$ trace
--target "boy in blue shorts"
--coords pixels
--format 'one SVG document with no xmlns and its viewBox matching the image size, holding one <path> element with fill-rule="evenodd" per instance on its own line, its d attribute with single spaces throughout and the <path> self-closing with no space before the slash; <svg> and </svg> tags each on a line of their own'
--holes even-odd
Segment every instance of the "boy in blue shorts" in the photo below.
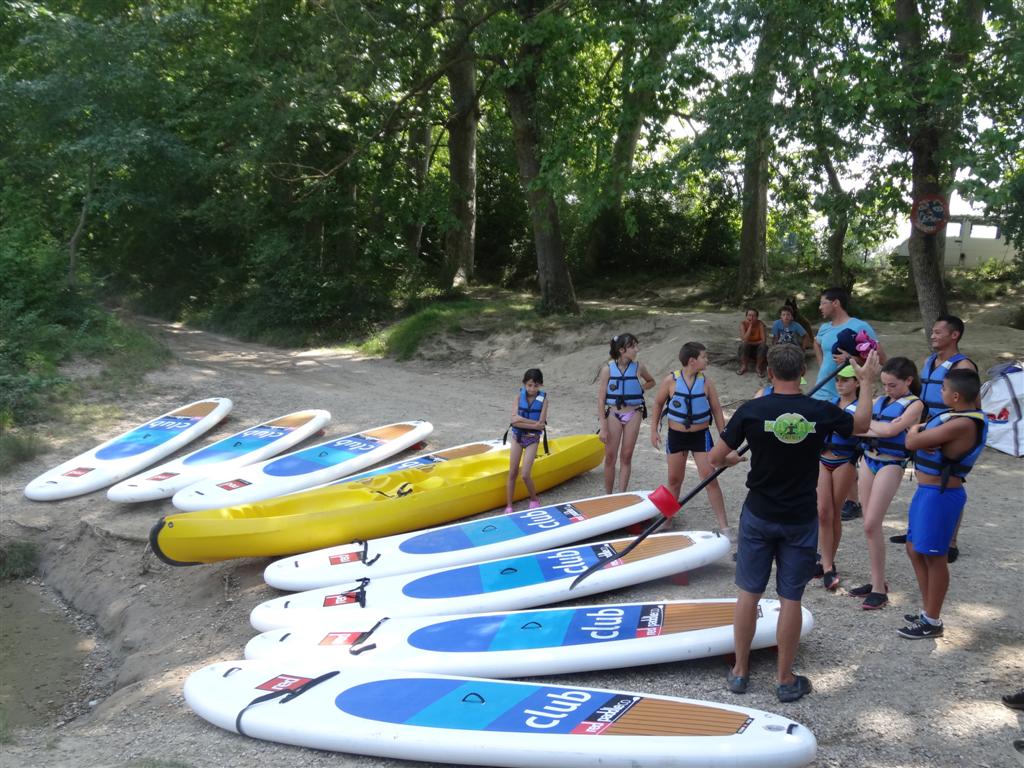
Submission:
<svg viewBox="0 0 1024 768">
<path fill-rule="evenodd" d="M 984 448 L 987 432 L 987 416 L 976 407 L 981 379 L 973 369 L 955 369 L 948 372 L 942 382 L 942 401 L 949 409 L 933 416 L 925 423 L 911 428 L 906 435 L 906 447 L 913 451 L 918 488 L 910 504 L 906 548 L 918 582 L 922 600 L 922 608 L 918 617 L 908 613 L 905 618 L 909 623 L 897 632 L 907 639 L 923 639 L 943 636 L 944 628 L 940 613 L 949 585 L 948 550 L 966 501 L 963 485 L 966 477 Z"/>
</svg>

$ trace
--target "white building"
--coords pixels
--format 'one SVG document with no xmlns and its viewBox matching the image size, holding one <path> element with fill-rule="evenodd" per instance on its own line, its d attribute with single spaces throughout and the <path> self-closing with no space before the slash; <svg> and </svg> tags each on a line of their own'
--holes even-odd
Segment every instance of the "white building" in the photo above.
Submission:
<svg viewBox="0 0 1024 768">
<path fill-rule="evenodd" d="M 945 228 L 945 247 L 944 268 L 964 267 L 973 268 L 991 260 L 1002 261 L 1012 260 L 1016 254 L 1016 250 L 1003 236 L 998 226 L 980 216 L 963 214 L 953 216 Z M 895 250 L 896 259 L 904 260 L 909 257 L 908 240 L 904 239 Z"/>
</svg>

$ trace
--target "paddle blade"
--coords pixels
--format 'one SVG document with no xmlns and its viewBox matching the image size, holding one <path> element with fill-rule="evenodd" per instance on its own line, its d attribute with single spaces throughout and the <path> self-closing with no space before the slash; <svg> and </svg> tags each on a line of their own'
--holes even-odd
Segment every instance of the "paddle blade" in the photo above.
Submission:
<svg viewBox="0 0 1024 768">
<path fill-rule="evenodd" d="M 663 516 L 668 519 L 674 516 L 681 508 L 681 506 L 673 493 L 666 486 L 661 485 L 649 495 L 649 499 Z"/>
</svg>

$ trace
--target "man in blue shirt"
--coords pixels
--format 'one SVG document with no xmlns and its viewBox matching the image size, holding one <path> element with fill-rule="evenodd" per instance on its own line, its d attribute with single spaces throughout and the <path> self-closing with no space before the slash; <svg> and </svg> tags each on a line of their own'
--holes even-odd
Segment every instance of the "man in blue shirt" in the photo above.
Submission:
<svg viewBox="0 0 1024 768">
<path fill-rule="evenodd" d="M 841 331 L 849 329 L 855 333 L 863 330 L 874 339 L 878 339 L 876 331 L 866 322 L 848 314 L 849 296 L 846 290 L 840 287 L 831 287 L 822 292 L 819 305 L 820 312 L 825 321 L 818 330 L 814 348 L 819 367 L 817 382 L 830 377 L 836 369 L 848 364 L 851 355 L 845 352 L 832 353 L 832 349 L 836 342 Z M 839 397 L 833 378 L 813 395 L 817 399 L 831 401 Z M 879 361 L 883 364 L 887 358 L 880 344 L 877 349 Z"/>
</svg>

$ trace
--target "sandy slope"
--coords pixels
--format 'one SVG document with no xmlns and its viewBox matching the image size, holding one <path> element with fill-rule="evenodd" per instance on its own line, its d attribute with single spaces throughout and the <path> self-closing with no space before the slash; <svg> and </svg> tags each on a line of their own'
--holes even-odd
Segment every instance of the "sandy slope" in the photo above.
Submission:
<svg viewBox="0 0 1024 768">
<path fill-rule="evenodd" d="M 52 504 L 29 503 L 20 493 L 26 482 L 49 466 L 172 406 L 210 395 L 230 396 L 237 404 L 231 420 L 210 437 L 225 436 L 245 424 L 302 407 L 327 407 L 334 415 L 331 436 L 407 417 L 434 421 L 433 447 L 501 434 L 523 369 L 541 366 L 550 396 L 553 435 L 594 430 L 597 398 L 593 381 L 612 334 L 628 330 L 641 337 L 641 357 L 658 377 L 672 368 L 679 345 L 694 338 L 708 344 L 714 364 L 709 371 L 726 403 L 739 403 L 759 386 L 755 376 L 737 377 L 731 360 L 738 316 L 688 313 L 650 315 L 626 328 L 590 327 L 538 342 L 527 334 L 482 338 L 470 328 L 433 346 L 427 355 L 412 363 L 362 358 L 348 350 L 279 351 L 158 324 L 179 361 L 153 377 L 100 433 L 62 436 L 55 451 L 19 468 L 2 482 L 0 534 L 44 543 L 44 580 L 78 611 L 93 616 L 102 652 L 95 654 L 77 697 L 63 714 L 86 713 L 58 727 L 18 731 L 14 743 L 0 748 L 3 766 L 123 766 L 149 758 L 196 766 L 240 766 L 267 762 L 285 766 L 400 765 L 395 761 L 330 755 L 254 741 L 219 731 L 190 713 L 180 694 L 186 674 L 209 661 L 238 657 L 252 632 L 246 618 L 253 605 L 275 594 L 260 579 L 265 561 L 239 561 L 175 570 L 144 554 L 147 531 L 169 503 L 122 506 L 107 502 L 102 493 Z M 1024 637 L 1020 588 L 1024 542 L 1024 464 L 988 450 L 969 482 L 970 499 L 946 613 L 947 633 L 940 641 L 907 642 L 894 634 L 903 613 L 919 606 L 912 571 L 900 547 L 889 548 L 890 608 L 864 613 L 856 600 L 810 585 L 806 601 L 818 624 L 798 656 L 798 669 L 813 679 L 817 692 L 794 705 L 779 705 L 773 694 L 774 656 L 757 653 L 751 694 L 737 699 L 723 689 L 724 659 L 573 676 L 578 684 L 727 701 L 785 713 L 814 729 L 820 744 L 818 766 L 1013 766 L 1010 740 L 1021 733 L 1017 715 L 999 704 L 999 695 L 1024 686 Z M 694 574 L 688 587 L 659 581 L 613 595 L 620 600 L 731 596 L 732 564 L 724 562 Z M 1024 356 L 1024 333 L 1006 327 L 972 324 L 963 345 L 984 369 L 1002 359 Z M 867 580 L 867 557 L 859 522 L 847 523 L 838 560 L 845 587 Z M 918 324 L 876 323 L 887 351 L 920 361 L 928 353 Z M 664 479 L 664 459 L 648 444 L 646 426 L 635 458 L 633 488 L 654 487 Z M 601 493 L 597 470 L 547 495 L 553 501 Z M 885 534 L 899 533 L 913 488 L 909 474 L 891 508 Z M 731 521 L 742 501 L 744 472 L 738 468 L 722 476 Z M 702 495 L 676 525 L 710 529 L 715 519 Z M 692 463 L 685 487 L 695 483 Z"/>
</svg>

